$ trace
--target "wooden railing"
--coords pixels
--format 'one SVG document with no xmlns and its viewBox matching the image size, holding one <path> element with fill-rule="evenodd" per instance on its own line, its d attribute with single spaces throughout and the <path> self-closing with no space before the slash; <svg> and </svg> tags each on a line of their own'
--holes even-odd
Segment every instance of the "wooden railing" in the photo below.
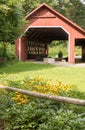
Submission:
<svg viewBox="0 0 85 130">
<path fill-rule="evenodd" d="M 85 106 L 85 100 L 81 100 L 73 98 L 65 97 L 59 96 L 55 96 L 47 94 L 40 93 L 36 92 L 29 91 L 16 88 L 5 86 L 1 86 L 0 84 L 0 89 L 4 89 L 9 91 L 22 93 L 23 94 L 35 97 L 40 98 L 52 100 L 59 102 L 63 102 L 72 104 L 76 105 Z"/>
</svg>

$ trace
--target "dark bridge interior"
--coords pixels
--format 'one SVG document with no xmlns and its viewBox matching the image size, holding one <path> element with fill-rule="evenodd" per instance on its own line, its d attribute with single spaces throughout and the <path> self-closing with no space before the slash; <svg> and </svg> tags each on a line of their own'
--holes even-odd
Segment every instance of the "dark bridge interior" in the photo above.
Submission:
<svg viewBox="0 0 85 130">
<path fill-rule="evenodd" d="M 48 28 L 44 27 L 46 28 L 42 27 L 44 28 L 30 28 L 27 32 L 29 40 L 34 40 L 32 39 L 47 41 L 50 43 L 51 42 L 54 40 L 68 40 L 68 34 L 60 27 L 55 28 L 57 27 L 54 28 L 50 28 L 46 27 Z"/>
<path fill-rule="evenodd" d="M 36 59 L 43 58 L 48 56 L 48 44 L 49 44 L 54 40 L 68 40 L 68 34 L 60 27 L 55 28 L 47 27 L 43 27 L 39 28 L 29 28 L 26 33 L 27 33 L 28 41 L 28 50 L 27 48 L 28 55 L 28 59 Z"/>
</svg>

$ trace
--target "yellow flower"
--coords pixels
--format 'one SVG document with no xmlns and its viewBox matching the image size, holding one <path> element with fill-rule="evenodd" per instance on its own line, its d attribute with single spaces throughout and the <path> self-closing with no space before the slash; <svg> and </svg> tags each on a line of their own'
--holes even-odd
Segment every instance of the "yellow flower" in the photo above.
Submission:
<svg viewBox="0 0 85 130">
<path fill-rule="evenodd" d="M 26 95 L 24 95 L 25 100 L 27 98 L 29 97 Z"/>
<path fill-rule="evenodd" d="M 15 96 L 18 98 L 20 98 L 22 96 L 19 94 Z"/>
<path fill-rule="evenodd" d="M 23 103 L 19 102 L 16 104 L 20 105 Z"/>
<path fill-rule="evenodd" d="M 15 92 L 15 94 L 19 94 L 19 92 Z"/>
</svg>

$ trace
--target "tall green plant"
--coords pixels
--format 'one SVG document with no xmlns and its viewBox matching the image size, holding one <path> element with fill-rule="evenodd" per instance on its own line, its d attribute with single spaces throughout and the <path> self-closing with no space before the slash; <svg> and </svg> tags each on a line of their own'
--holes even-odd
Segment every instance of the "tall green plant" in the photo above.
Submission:
<svg viewBox="0 0 85 130">
<path fill-rule="evenodd" d="M 14 44 L 13 44 L 6 42 L 1 42 L 0 45 L 0 58 L 5 58 L 3 57 L 8 58 L 10 58 L 8 59 L 15 57 L 15 51 L 14 47 L 15 49 Z"/>
</svg>

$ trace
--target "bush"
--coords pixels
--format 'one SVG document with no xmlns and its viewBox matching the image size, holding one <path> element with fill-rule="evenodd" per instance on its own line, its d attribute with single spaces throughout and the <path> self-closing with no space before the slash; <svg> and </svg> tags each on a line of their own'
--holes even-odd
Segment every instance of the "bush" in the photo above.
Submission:
<svg viewBox="0 0 85 130">
<path fill-rule="evenodd" d="M 15 51 L 14 44 L 8 43 L 9 42 L 5 43 L 7 42 L 1 42 L 0 45 L 0 58 L 4 58 L 4 57 L 8 59 L 16 58 L 15 57 Z"/>
<path fill-rule="evenodd" d="M 63 55 L 62 51 L 59 51 L 58 54 L 58 58 L 62 58 L 63 56 Z"/>
<path fill-rule="evenodd" d="M 0 46 L 0 58 L 4 57 L 3 56 L 3 49 L 1 45 Z"/>
</svg>

